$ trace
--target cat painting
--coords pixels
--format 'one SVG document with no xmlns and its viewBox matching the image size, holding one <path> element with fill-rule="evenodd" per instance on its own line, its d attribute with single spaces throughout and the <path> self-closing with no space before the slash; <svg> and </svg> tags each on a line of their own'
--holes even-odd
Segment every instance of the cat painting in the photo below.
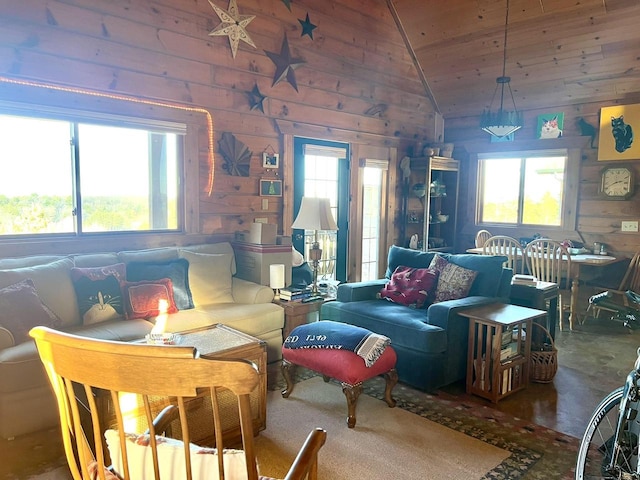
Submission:
<svg viewBox="0 0 640 480">
<path fill-rule="evenodd" d="M 611 117 L 612 134 L 615 141 L 615 150 L 620 153 L 624 152 L 631 147 L 633 140 L 633 131 L 631 125 L 625 123 L 623 114 L 618 117 Z"/>
<path fill-rule="evenodd" d="M 562 129 L 559 128 L 558 117 L 554 116 L 553 118 L 549 119 L 543 119 L 542 124 L 540 130 L 539 139 L 549 139 L 558 138 L 562 137 Z"/>
</svg>

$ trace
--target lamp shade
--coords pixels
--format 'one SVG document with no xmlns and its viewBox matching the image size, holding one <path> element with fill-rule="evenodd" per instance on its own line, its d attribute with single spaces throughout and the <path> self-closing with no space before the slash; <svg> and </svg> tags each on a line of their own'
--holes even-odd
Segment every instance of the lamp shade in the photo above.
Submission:
<svg viewBox="0 0 640 480">
<path fill-rule="evenodd" d="M 291 227 L 295 229 L 336 231 L 338 228 L 331 211 L 329 199 L 325 198 L 303 197 L 298 214 Z"/>
<path fill-rule="evenodd" d="M 270 288 L 275 289 L 281 289 L 285 287 L 285 264 L 270 264 Z"/>
</svg>

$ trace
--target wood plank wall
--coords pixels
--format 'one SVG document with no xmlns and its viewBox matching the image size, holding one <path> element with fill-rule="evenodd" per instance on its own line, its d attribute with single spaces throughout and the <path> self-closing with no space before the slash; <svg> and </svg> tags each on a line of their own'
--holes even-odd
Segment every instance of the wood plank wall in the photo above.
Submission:
<svg viewBox="0 0 640 480">
<path fill-rule="evenodd" d="M 631 161 L 601 162 L 597 160 L 598 137 L 596 136 L 593 149 L 589 137 L 583 136 L 575 121 L 581 118 L 598 129 L 601 107 L 640 103 L 640 98 L 629 98 L 613 93 L 610 100 L 523 112 L 525 125 L 521 131 L 516 132 L 514 144 L 491 144 L 487 134 L 479 129 L 479 118 L 468 117 L 447 119 L 445 125 L 445 140 L 456 143 L 455 156 L 465 160 L 469 151 L 483 152 L 500 145 L 504 145 L 504 149 L 522 148 L 527 149 L 565 147 L 578 147 L 583 149 L 578 181 L 578 203 L 576 229 L 563 232 L 557 236 L 579 241 L 583 239 L 589 247 L 595 242 L 605 243 L 609 251 L 615 254 L 630 257 L 640 249 L 640 233 L 621 232 L 621 221 L 640 221 L 640 159 Z M 605 164 L 623 164 L 631 166 L 635 174 L 636 194 L 626 201 L 615 201 L 602 199 L 598 193 L 601 171 Z M 461 198 L 461 222 L 458 248 L 462 250 L 473 246 L 475 233 L 478 229 L 474 222 L 475 187 L 470 185 Z M 537 115 L 564 112 L 564 128 L 562 140 L 536 140 Z M 462 184 L 467 186 L 472 172 L 468 168 L 463 169 Z M 510 231 L 494 228 L 491 233 L 513 235 Z M 523 230 L 523 236 L 534 235 L 535 230 Z"/>
<path fill-rule="evenodd" d="M 104 92 L 131 95 L 207 108 L 214 116 L 216 141 L 215 181 L 211 197 L 206 194 L 206 130 L 201 122 L 199 148 L 200 192 L 189 190 L 186 194 L 199 196 L 195 206 L 199 213 L 192 237 L 164 236 L 112 237 L 105 243 L 120 248 L 191 242 L 220 237 L 229 237 L 237 230 L 243 230 L 259 216 L 278 224 L 281 233 L 291 220 L 281 216 L 291 195 L 287 184 L 283 198 L 270 198 L 264 210 L 259 191 L 259 179 L 283 174 L 262 169 L 262 151 L 276 151 L 284 158 L 281 126 L 287 124 L 291 132 L 327 138 L 397 148 L 402 152 L 418 138 L 433 139 L 434 112 L 384 0 L 352 0 L 332 1 L 296 0 L 289 11 L 282 0 L 237 0 L 241 15 L 256 15 L 246 29 L 258 48 L 240 42 L 236 58 L 232 57 L 228 38 L 208 35 L 220 22 L 208 0 L 22 0 L 0 4 L 0 76 L 38 81 Z M 252 151 L 249 177 L 230 176 L 224 169 L 217 142 L 223 132 L 230 132 Z M 279 52 L 286 34 L 292 55 L 306 62 L 295 71 L 298 93 L 286 81 L 272 86 L 276 67 L 264 51 Z M 95 248 L 81 241 L 0 244 L 0 256 Z M 56 95 L 11 87 L 0 83 L 0 100 L 48 102 Z M 75 96 L 70 102 L 79 108 L 126 110 L 108 103 Z M 256 84 L 265 96 L 264 112 L 250 109 L 248 94 Z M 307 14 L 316 26 L 312 38 L 301 35 L 301 22 Z M 212 0 L 219 8 L 228 9 L 228 0 Z"/>
</svg>

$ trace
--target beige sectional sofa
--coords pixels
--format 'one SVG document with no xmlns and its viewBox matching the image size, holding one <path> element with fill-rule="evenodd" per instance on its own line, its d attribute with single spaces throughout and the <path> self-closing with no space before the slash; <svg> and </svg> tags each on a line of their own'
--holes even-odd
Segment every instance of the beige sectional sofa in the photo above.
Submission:
<svg viewBox="0 0 640 480">
<path fill-rule="evenodd" d="M 0 436 L 5 439 L 55 426 L 58 422 L 55 401 L 33 342 L 25 336 L 37 316 L 31 315 L 26 318 L 24 332 L 1 327 L 16 305 L 9 305 L 14 285 L 26 286 L 26 292 L 33 286 L 45 313 L 37 312 L 50 320 L 50 324 L 62 330 L 95 338 L 125 341 L 143 338 L 158 323 L 162 322 L 164 331 L 175 332 L 221 323 L 264 340 L 267 344 L 268 362 L 280 359 L 284 310 L 272 302 L 273 292 L 270 288 L 237 278 L 233 247 L 227 242 L 183 247 L 170 247 L 146 250 L 60 256 L 35 256 L 0 260 Z M 89 310 L 79 286 L 78 274 L 90 278 L 103 267 L 114 266 L 121 270 L 123 262 L 127 273 L 154 272 L 161 275 L 168 266 L 185 266 L 187 296 L 178 291 L 179 278 L 174 278 L 175 303 L 184 308 L 174 313 L 155 312 L 147 318 L 133 318 L 141 315 L 134 296 L 140 286 L 155 283 L 124 278 L 128 293 L 121 300 L 102 292 Z M 113 315 L 107 320 L 106 309 L 114 314 L 114 306 L 124 312 L 124 318 Z M 193 304 L 193 308 L 185 308 L 186 302 Z M 22 315 L 20 311 L 9 319 Z M 131 311 L 124 308 L 125 302 Z"/>
</svg>

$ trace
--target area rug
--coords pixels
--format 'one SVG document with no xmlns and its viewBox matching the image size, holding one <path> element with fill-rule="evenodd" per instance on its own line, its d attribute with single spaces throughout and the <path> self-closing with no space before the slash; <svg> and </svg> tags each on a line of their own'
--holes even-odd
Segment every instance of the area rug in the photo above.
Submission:
<svg viewBox="0 0 640 480">
<path fill-rule="evenodd" d="M 412 413 L 430 421 L 508 452 L 508 456 L 492 469 L 487 470 L 481 478 L 486 479 L 518 479 L 535 480 L 552 479 L 567 480 L 573 478 L 579 439 L 555 431 L 481 405 L 440 392 L 433 394 L 423 392 L 399 383 L 393 393 L 398 408 Z M 384 379 L 376 378 L 365 383 L 364 390 L 366 394 L 381 401 L 384 397 Z M 346 431 L 346 400 L 336 382 L 337 395 L 340 406 L 332 414 L 339 418 Z M 298 368 L 296 381 L 300 382 L 318 375 L 303 368 Z M 358 405 L 356 430 L 362 426 L 361 419 L 364 412 L 360 403 L 364 399 L 362 395 Z M 270 388 L 278 390 L 284 387 L 284 381 L 279 378 L 270 380 Z M 299 395 L 297 384 L 288 400 Z M 267 420 L 267 430 L 272 423 L 268 415 Z M 374 476 L 368 478 L 386 478 Z M 448 476 L 440 478 L 456 478 Z"/>
<path fill-rule="evenodd" d="M 291 396 L 285 400 L 277 391 L 269 391 L 267 403 L 267 429 L 256 438 L 256 449 L 261 472 L 273 477 L 284 478 L 288 468 L 307 435 L 315 427 L 319 426 L 327 430 L 327 442 L 320 452 L 319 479 L 346 480 L 356 478 L 381 479 L 442 479 L 463 480 L 480 479 L 509 456 L 510 452 L 421 417 L 401 408 L 391 408 L 383 401 L 368 395 L 361 395 L 356 410 L 357 425 L 352 430 L 346 425 L 347 405 L 340 386 L 332 383 L 326 384 L 319 376 L 296 384 Z"/>
</svg>

